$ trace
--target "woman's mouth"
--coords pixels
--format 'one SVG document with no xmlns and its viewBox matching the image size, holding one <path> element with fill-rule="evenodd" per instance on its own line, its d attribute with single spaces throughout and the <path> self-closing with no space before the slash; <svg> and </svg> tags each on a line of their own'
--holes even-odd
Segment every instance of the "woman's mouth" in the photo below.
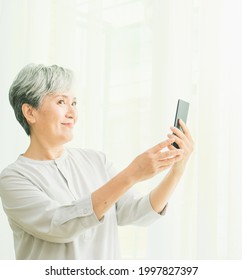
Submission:
<svg viewBox="0 0 242 280">
<path fill-rule="evenodd" d="M 75 123 L 62 123 L 63 126 L 64 124 L 64 126 L 69 128 L 73 128 L 74 124 Z"/>
</svg>

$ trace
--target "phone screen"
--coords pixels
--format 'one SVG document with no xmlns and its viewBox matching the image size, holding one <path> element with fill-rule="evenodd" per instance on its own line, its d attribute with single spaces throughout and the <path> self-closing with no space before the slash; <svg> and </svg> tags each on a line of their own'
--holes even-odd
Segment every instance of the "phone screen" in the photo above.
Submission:
<svg viewBox="0 0 242 280">
<path fill-rule="evenodd" d="M 181 130 L 182 132 L 182 129 L 179 124 L 179 119 L 182 119 L 184 123 L 186 123 L 188 114 L 189 107 L 189 103 L 183 100 L 179 99 L 177 105 L 176 113 L 175 117 L 174 126 Z M 179 148 L 179 146 L 175 143 L 173 143 L 173 146 L 177 148 Z"/>
</svg>

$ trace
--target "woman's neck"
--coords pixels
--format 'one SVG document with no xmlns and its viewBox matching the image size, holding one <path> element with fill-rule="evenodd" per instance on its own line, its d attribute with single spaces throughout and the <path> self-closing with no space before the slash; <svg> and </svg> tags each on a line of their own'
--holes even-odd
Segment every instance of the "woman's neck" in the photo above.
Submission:
<svg viewBox="0 0 242 280">
<path fill-rule="evenodd" d="M 56 145 L 56 146 L 44 144 L 36 141 L 31 141 L 29 146 L 25 153 L 22 155 L 24 156 L 31 159 L 38 160 L 51 160 L 59 158 L 63 154 L 64 150 L 64 146 L 62 145 Z"/>
</svg>

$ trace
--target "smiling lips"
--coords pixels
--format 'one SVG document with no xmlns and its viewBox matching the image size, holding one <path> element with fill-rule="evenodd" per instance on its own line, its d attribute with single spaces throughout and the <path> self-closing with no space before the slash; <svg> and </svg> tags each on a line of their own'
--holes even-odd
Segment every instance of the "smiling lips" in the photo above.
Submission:
<svg viewBox="0 0 242 280">
<path fill-rule="evenodd" d="M 64 124 L 64 126 L 69 128 L 73 128 L 74 124 L 75 123 L 62 123 L 63 126 Z"/>
</svg>

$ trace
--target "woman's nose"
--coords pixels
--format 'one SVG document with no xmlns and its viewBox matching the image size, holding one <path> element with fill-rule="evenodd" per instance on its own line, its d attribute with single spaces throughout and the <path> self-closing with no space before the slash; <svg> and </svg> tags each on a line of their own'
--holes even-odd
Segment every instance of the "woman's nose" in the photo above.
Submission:
<svg viewBox="0 0 242 280">
<path fill-rule="evenodd" d="M 76 119 L 77 117 L 77 110 L 75 106 L 71 105 L 68 106 L 68 112 L 67 110 L 66 116 L 69 118 Z"/>
</svg>

